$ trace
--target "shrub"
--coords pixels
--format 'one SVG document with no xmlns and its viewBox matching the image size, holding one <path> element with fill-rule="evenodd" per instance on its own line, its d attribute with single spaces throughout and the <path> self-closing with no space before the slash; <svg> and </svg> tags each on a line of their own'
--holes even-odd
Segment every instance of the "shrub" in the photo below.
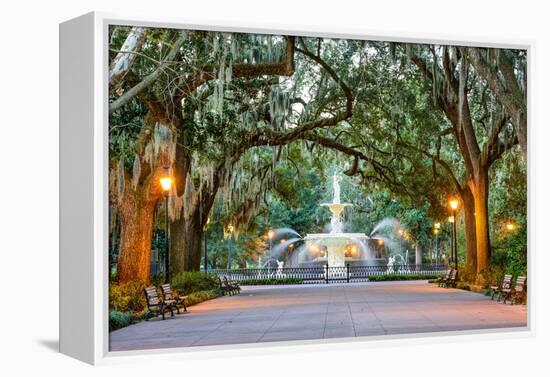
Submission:
<svg viewBox="0 0 550 377">
<path fill-rule="evenodd" d="M 471 289 L 470 285 L 467 283 L 460 282 L 457 284 L 457 288 L 460 289 L 470 291 Z"/>
<path fill-rule="evenodd" d="M 112 310 L 109 314 L 109 331 L 112 331 L 128 326 L 134 322 L 135 318 L 134 314 L 129 312 L 121 312 L 116 310 Z"/>
<path fill-rule="evenodd" d="M 218 279 L 216 275 L 211 274 L 198 271 L 194 271 L 192 272 L 184 272 L 176 274 L 172 279 L 171 283 L 173 288 L 183 294 L 189 295 L 190 293 L 202 291 L 206 291 L 214 289 L 218 287 Z"/>
<path fill-rule="evenodd" d="M 214 289 L 205 291 L 200 291 L 189 294 L 186 301 L 187 306 L 191 306 L 199 303 L 205 301 L 216 298 L 220 296 L 221 296 L 221 291 L 217 288 Z"/>
<path fill-rule="evenodd" d="M 146 302 L 143 290 L 146 286 L 142 281 L 133 281 L 132 282 L 122 283 L 111 283 L 109 291 L 109 302 L 110 310 L 121 312 L 140 312 L 144 310 L 146 306 Z"/>
<path fill-rule="evenodd" d="M 389 281 L 410 280 L 415 280 L 436 279 L 440 277 L 440 274 L 387 274 L 385 275 L 379 275 L 371 276 L 367 279 L 370 281 Z"/>
<path fill-rule="evenodd" d="M 303 282 L 303 279 L 299 278 L 271 278 L 269 279 L 254 279 L 244 280 L 239 282 L 240 285 L 268 285 L 289 284 L 299 284 Z"/>
<path fill-rule="evenodd" d="M 142 312 L 134 312 L 126 311 L 126 312 L 115 310 L 111 310 L 109 314 L 109 331 L 113 331 L 130 325 L 139 321 L 155 317 L 155 315 L 147 310 L 143 310 Z M 199 303 L 205 301 L 221 296 L 221 292 L 218 288 L 210 290 L 195 292 L 188 295 L 186 302 L 188 307 Z"/>
</svg>

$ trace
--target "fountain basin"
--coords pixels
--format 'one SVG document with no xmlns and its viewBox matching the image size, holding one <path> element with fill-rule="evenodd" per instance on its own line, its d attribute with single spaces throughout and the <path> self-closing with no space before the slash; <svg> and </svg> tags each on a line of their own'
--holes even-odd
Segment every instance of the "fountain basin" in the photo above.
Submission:
<svg viewBox="0 0 550 377">
<path fill-rule="evenodd" d="M 363 233 L 315 233 L 313 234 L 307 234 L 304 239 L 306 242 L 306 254 L 312 258 L 307 261 L 301 261 L 308 263 L 321 263 L 328 264 L 329 267 L 343 267 L 347 262 L 355 260 L 367 259 L 365 243 L 368 239 L 367 235 Z M 345 255 L 347 250 L 348 256 Z"/>
</svg>

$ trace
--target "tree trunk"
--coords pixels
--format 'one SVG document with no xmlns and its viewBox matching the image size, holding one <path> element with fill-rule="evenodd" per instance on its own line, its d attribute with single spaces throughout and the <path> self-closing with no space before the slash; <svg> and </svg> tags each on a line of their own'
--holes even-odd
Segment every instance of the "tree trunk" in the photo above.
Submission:
<svg viewBox="0 0 550 377">
<path fill-rule="evenodd" d="M 476 222 L 474 198 L 469 185 L 467 185 L 463 191 L 462 198 L 464 213 L 465 232 L 466 250 L 466 267 L 467 271 L 474 274 L 477 273 L 477 255 L 476 232 Z"/>
<path fill-rule="evenodd" d="M 147 187 L 138 186 L 136 190 L 130 188 L 126 190 L 119 206 L 121 232 L 120 251 L 118 266 L 118 282 L 126 282 L 136 280 L 140 280 L 146 282 L 150 282 L 150 273 L 151 243 L 155 203 L 146 200 L 146 193 Z"/>
<path fill-rule="evenodd" d="M 479 169 L 476 176 L 474 177 L 474 181 L 470 181 L 470 188 L 473 194 L 475 210 L 476 238 L 477 264 L 477 270 L 478 274 L 485 271 L 489 268 L 491 250 L 490 247 L 489 226 L 488 205 L 488 169 L 482 166 Z"/>
<path fill-rule="evenodd" d="M 421 265 L 422 263 L 422 247 L 420 243 L 421 242 L 416 242 L 415 251 L 415 264 L 417 265 Z"/>
<path fill-rule="evenodd" d="M 170 240 L 171 250 L 170 266 L 172 275 L 185 271 L 199 271 L 202 252 L 203 225 L 212 205 L 208 206 L 211 200 L 210 196 L 206 195 L 201 197 L 202 201 L 194 201 L 183 203 L 183 207 L 182 212 L 179 218 L 172 222 L 171 227 L 171 236 Z M 185 146 L 185 130 L 182 131 L 176 149 L 175 174 L 177 196 L 184 195 L 188 177 L 192 176 L 192 171 L 191 158 Z M 201 208 L 205 208 L 206 212 L 202 212 Z M 198 195 L 197 192 L 192 195 Z M 188 208 L 192 206 L 195 208 Z"/>
<path fill-rule="evenodd" d="M 174 276 L 179 273 L 184 271 L 185 262 L 184 259 L 184 253 L 183 253 L 185 241 L 184 222 L 182 215 L 180 218 L 170 223 L 170 270 L 171 276 Z"/>
<path fill-rule="evenodd" d="M 202 226 L 193 215 L 190 219 L 185 219 L 183 215 L 171 224 L 171 234 L 170 243 L 172 252 L 170 258 L 171 275 L 185 271 L 199 271 L 202 253 L 202 247 L 203 231 Z"/>
</svg>

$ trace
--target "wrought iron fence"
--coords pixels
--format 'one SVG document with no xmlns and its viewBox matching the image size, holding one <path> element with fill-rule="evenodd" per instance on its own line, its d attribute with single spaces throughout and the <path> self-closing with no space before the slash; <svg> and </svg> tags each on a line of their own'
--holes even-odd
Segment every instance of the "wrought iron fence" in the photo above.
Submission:
<svg viewBox="0 0 550 377">
<path fill-rule="evenodd" d="M 233 280 L 241 282 L 245 281 L 274 279 L 275 280 L 295 280 L 295 283 L 307 284 L 312 283 L 351 282 L 369 281 L 369 277 L 394 274 L 405 275 L 437 275 L 444 274 L 448 269 L 447 265 L 424 264 L 420 265 L 412 264 L 395 264 L 392 266 L 364 266 L 350 265 L 334 267 L 325 266 L 317 267 L 263 268 L 225 269 L 216 269 L 207 271 L 220 276 L 224 275 L 229 277 Z"/>
</svg>

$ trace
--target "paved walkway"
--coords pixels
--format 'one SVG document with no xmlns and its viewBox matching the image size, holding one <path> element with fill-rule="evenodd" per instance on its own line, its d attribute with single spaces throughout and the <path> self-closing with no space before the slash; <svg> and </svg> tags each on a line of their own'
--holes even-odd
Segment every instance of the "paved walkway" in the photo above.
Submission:
<svg viewBox="0 0 550 377">
<path fill-rule="evenodd" d="M 389 282 L 346 284 L 245 287 L 240 295 L 223 297 L 190 307 L 189 312 L 166 320 L 152 319 L 112 332 L 110 336 L 110 351 L 262 342 L 366 336 L 373 335 L 398 334 L 460 330 L 519 327 L 527 326 L 527 306 L 515 305 L 504 305 L 480 294 L 454 289 L 446 289 L 417 281 L 413 282 Z"/>
</svg>

